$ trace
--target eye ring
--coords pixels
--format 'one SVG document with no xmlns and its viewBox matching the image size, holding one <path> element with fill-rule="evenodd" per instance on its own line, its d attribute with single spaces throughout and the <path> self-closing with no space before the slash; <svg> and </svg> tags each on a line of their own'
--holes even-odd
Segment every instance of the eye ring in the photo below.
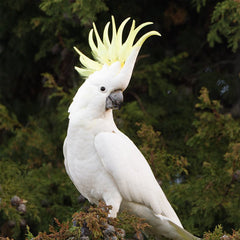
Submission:
<svg viewBox="0 0 240 240">
<path fill-rule="evenodd" d="M 102 86 L 100 88 L 101 92 L 105 92 L 106 91 L 106 87 Z"/>
</svg>

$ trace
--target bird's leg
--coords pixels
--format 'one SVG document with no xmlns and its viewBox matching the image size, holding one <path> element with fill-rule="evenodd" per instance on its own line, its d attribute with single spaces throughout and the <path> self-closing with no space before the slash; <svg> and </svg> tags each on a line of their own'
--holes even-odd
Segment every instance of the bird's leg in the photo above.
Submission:
<svg viewBox="0 0 240 240">
<path fill-rule="evenodd" d="M 117 214 L 119 210 L 120 205 L 119 204 L 118 208 L 112 208 L 109 213 L 108 217 L 115 218 L 117 217 Z"/>
<path fill-rule="evenodd" d="M 105 194 L 105 196 L 103 198 L 106 204 L 106 205 L 111 206 L 112 206 L 112 208 L 109 212 L 109 217 L 116 218 L 122 201 L 122 199 L 121 195 L 117 192 L 115 193 Z"/>
</svg>

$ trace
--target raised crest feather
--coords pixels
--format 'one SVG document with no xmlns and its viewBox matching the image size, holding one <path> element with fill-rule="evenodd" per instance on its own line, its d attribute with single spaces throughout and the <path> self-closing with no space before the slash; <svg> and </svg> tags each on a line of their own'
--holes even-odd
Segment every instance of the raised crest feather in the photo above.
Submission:
<svg viewBox="0 0 240 240">
<path fill-rule="evenodd" d="M 146 26 L 152 24 L 152 22 L 147 22 L 142 24 L 135 28 L 135 20 L 133 20 L 128 36 L 124 43 L 122 43 L 122 37 L 125 26 L 130 19 L 131 18 L 126 18 L 121 24 L 117 31 L 114 17 L 112 15 L 112 37 L 110 42 L 109 35 L 109 30 L 110 22 L 106 23 L 103 33 L 103 41 L 100 37 L 95 24 L 93 22 L 93 28 L 90 30 L 88 39 L 94 60 L 91 59 L 86 56 L 79 50 L 75 46 L 74 48 L 80 56 L 79 60 L 83 67 L 75 67 L 79 74 L 86 78 L 93 73 L 102 69 L 102 66 L 106 64 L 110 65 L 117 61 L 121 63 L 123 67 L 127 59 L 130 55 L 132 51 L 135 47 L 141 47 L 147 38 L 154 35 L 161 36 L 157 31 L 151 31 L 145 34 L 134 44 L 135 37 L 141 29 Z M 96 43 L 93 38 L 93 35 L 95 35 Z"/>
</svg>

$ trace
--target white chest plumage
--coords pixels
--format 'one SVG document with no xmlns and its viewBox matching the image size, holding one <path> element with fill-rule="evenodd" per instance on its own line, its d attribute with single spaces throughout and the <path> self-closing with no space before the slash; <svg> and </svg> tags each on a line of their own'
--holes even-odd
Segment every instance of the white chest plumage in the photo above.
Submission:
<svg viewBox="0 0 240 240">
<path fill-rule="evenodd" d="M 114 123 L 108 120 L 109 116 L 105 116 L 106 120 L 102 118 L 89 121 L 84 120 L 77 125 L 75 123 L 72 127 L 71 122 L 70 122 L 66 139 L 64 144 L 65 166 L 70 177 L 76 187 L 81 193 L 84 196 L 92 203 L 98 203 L 99 200 L 103 200 L 103 195 L 108 191 L 112 192 L 117 190 L 116 185 L 109 174 L 105 169 L 102 164 L 101 160 L 97 152 L 94 144 L 95 138 L 99 133 L 103 131 L 110 132 L 116 131 L 116 127 Z"/>
</svg>

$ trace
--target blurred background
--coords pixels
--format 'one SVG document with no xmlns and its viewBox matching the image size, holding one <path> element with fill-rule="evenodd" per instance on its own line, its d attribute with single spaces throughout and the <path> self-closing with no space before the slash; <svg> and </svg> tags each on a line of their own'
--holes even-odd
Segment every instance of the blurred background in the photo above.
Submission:
<svg viewBox="0 0 240 240">
<path fill-rule="evenodd" d="M 240 38 L 240 0 L 234 0 L 137 0 L 120 1 L 101 0 L 1 0 L 0 5 L 0 237 L 11 237 L 15 239 L 25 239 L 27 225 L 35 236 L 41 231 L 47 231 L 49 224 L 54 224 L 54 218 L 64 221 L 70 220 L 74 212 L 84 209 L 86 204 L 65 173 L 62 146 L 66 134 L 68 119 L 68 108 L 74 94 L 84 80 L 74 71 L 74 66 L 80 66 L 77 53 L 72 49 L 75 45 L 90 58 L 91 54 L 88 44 L 88 34 L 94 21 L 101 35 L 105 25 L 114 14 L 117 26 L 128 16 L 136 20 L 136 25 L 149 21 L 155 23 L 142 30 L 140 36 L 145 31 L 156 30 L 162 33 L 161 37 L 152 37 L 145 42 L 136 63 L 130 86 L 125 92 L 125 102 L 121 110 L 115 113 L 117 126 L 134 141 L 149 161 L 155 175 L 186 229 L 197 235 L 202 236 L 203 232 L 214 229 L 216 225 L 221 224 L 224 230 L 229 232 L 240 229 L 240 60 L 239 42 Z M 131 28 L 129 22 L 124 34 Z"/>
</svg>

